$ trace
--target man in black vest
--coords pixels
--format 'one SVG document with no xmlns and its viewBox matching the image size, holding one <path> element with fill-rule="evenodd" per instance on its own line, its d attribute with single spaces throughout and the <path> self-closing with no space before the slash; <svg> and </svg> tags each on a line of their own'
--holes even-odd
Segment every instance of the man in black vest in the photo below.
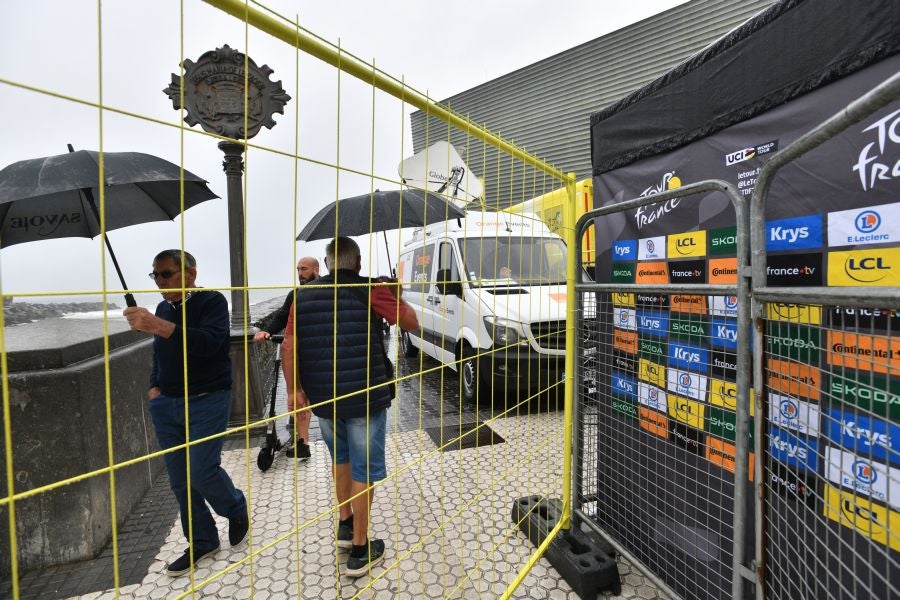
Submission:
<svg viewBox="0 0 900 600">
<path fill-rule="evenodd" d="M 231 371 L 228 309 L 226 299 L 220 292 L 198 289 L 195 283 L 197 272 L 195 259 L 190 253 L 176 249 L 161 251 L 155 258 L 150 276 L 162 291 L 163 301 L 158 305 L 155 316 L 143 307 L 126 308 L 124 314 L 132 329 L 153 334 L 153 362 L 148 391 L 149 409 L 160 447 L 166 449 L 185 445 L 185 401 L 188 407 L 189 440 L 201 439 L 225 431 L 231 411 Z M 168 564 L 167 573 L 174 576 L 190 571 L 200 560 L 217 552 L 220 547 L 218 531 L 207 503 L 220 515 L 229 519 L 229 541 L 232 546 L 240 545 L 248 538 L 249 518 L 245 496 L 235 485 L 220 464 L 224 437 L 190 446 L 190 481 L 187 476 L 187 463 L 184 449 L 164 454 L 171 487 L 178 501 L 183 532 L 191 544 L 182 556 Z M 189 527 L 189 506 L 192 528 Z"/>
<path fill-rule="evenodd" d="M 407 331 L 419 328 L 415 312 L 402 298 L 399 285 L 375 282 L 360 275 L 361 257 L 358 245 L 351 238 L 339 237 L 327 244 L 325 262 L 330 274 L 297 289 L 295 305 L 295 341 L 297 393 L 319 419 L 321 433 L 332 457 L 337 499 L 341 505 L 336 544 L 338 548 L 350 549 L 345 574 L 354 577 L 362 576 L 383 559 L 385 545 L 381 539 L 368 540 L 369 516 L 374 493 L 371 485 L 386 478 L 385 447 L 386 412 L 392 401 L 390 383 L 393 379 L 381 340 L 381 318 Z"/>
</svg>

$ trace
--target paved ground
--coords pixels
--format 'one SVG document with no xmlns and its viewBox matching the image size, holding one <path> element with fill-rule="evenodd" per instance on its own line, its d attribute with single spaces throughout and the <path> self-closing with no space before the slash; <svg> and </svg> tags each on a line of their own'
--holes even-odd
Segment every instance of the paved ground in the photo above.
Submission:
<svg viewBox="0 0 900 600">
<path fill-rule="evenodd" d="M 493 598 L 503 591 L 532 553 L 533 547 L 511 522 L 510 513 L 514 499 L 539 493 L 558 498 L 561 487 L 562 414 L 553 407 L 531 405 L 505 414 L 502 407 L 460 407 L 454 373 L 427 359 L 400 359 L 398 375 L 426 372 L 400 382 L 398 397 L 389 415 L 388 470 L 393 475 L 376 494 L 372 530 L 387 543 L 386 561 L 369 576 L 355 580 L 339 575 L 346 553 L 335 551 L 331 484 L 326 451 L 314 422 L 312 430 L 313 460 L 302 465 L 281 455 L 265 474 L 256 468 L 259 437 L 246 449 L 242 435 L 228 441 L 222 462 L 241 488 L 250 491 L 252 543 L 239 549 L 226 548 L 201 564 L 193 579 L 197 598 L 247 598 Z M 119 531 L 119 590 L 114 590 L 111 548 L 106 548 L 97 559 L 25 574 L 20 579 L 20 598 L 169 598 L 190 595 L 191 577 L 172 578 L 163 573 L 166 562 L 178 556 L 185 546 L 177 519 L 177 508 L 163 473 Z M 441 452 L 424 430 L 441 424 L 482 421 L 506 441 L 499 444 Z M 540 560 L 513 597 L 574 599 L 578 597 L 545 559 Z M 656 589 L 621 559 L 622 598 L 656 598 Z M 0 598 L 12 597 L 9 582 L 0 583 Z M 284 409 L 283 380 L 277 404 Z M 220 531 L 227 531 L 227 522 L 220 520 Z M 277 427 L 284 437 L 286 420 Z"/>
</svg>

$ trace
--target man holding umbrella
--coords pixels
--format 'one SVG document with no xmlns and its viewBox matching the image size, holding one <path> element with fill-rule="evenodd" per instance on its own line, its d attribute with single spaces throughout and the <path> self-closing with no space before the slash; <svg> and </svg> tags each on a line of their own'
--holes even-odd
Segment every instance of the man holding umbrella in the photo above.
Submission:
<svg viewBox="0 0 900 600">
<path fill-rule="evenodd" d="M 158 305 L 155 316 L 143 307 L 129 307 L 123 312 L 132 329 L 153 334 L 153 363 L 148 390 L 149 408 L 160 447 L 166 449 L 226 431 L 231 406 L 231 371 L 228 309 L 226 299 L 219 291 L 198 290 L 195 283 L 197 272 L 195 258 L 186 251 L 175 249 L 161 251 L 155 258 L 150 276 L 162 291 L 163 301 Z M 167 573 L 174 576 L 190 571 L 200 560 L 217 552 L 220 546 L 218 530 L 206 502 L 220 515 L 229 519 L 229 542 L 234 547 L 246 541 L 249 529 L 249 516 L 245 497 L 220 465 L 224 437 L 218 438 L 189 446 L 190 481 L 184 449 L 166 453 L 165 460 L 171 487 L 178 501 L 183 532 L 191 544 L 182 556 L 168 564 Z M 187 402 L 189 439 L 185 439 L 185 402 Z"/>
</svg>

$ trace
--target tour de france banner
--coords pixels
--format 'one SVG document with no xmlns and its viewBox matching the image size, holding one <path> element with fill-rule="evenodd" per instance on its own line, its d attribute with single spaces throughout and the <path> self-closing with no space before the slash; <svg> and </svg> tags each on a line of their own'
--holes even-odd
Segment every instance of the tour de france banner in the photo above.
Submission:
<svg viewBox="0 0 900 600">
<path fill-rule="evenodd" d="M 600 425 L 601 448 L 613 446 L 616 460 L 601 461 L 599 481 L 610 489 L 609 503 L 629 505 L 633 520 L 611 512 L 603 526 L 632 541 L 651 567 L 667 573 L 679 563 L 688 581 L 680 591 L 691 597 L 717 597 L 732 574 L 714 565 L 728 564 L 735 462 L 736 351 L 739 343 L 736 318 L 741 297 L 650 293 L 612 293 L 601 304 L 600 327 L 612 357 L 601 376 L 600 399 L 608 405 Z M 832 544 L 834 554 L 847 560 L 843 568 L 888 572 L 886 562 L 900 560 L 900 347 L 900 302 L 877 310 L 823 305 L 768 304 L 765 352 L 767 431 L 749 431 L 751 453 L 755 436 L 764 436 L 768 505 L 770 555 L 804 563 L 810 590 L 828 580 L 828 562 L 815 555 L 815 545 L 802 538 L 801 522 Z M 766 214 L 767 284 L 773 286 L 900 286 L 900 102 L 894 101 L 782 170 L 770 188 Z M 710 179 L 733 183 L 747 207 L 761 168 L 773 154 L 899 70 L 896 55 L 755 116 L 673 150 L 594 175 L 594 206 L 605 206 Z M 596 280 L 601 283 L 639 284 L 733 284 L 737 282 L 735 217 L 729 201 L 719 192 L 653 204 L 596 219 Z M 748 555 L 754 556 L 752 481 L 748 481 Z M 889 594 L 883 580 L 873 579 L 871 589 Z M 786 576 L 791 569 L 770 570 L 768 577 Z"/>
</svg>

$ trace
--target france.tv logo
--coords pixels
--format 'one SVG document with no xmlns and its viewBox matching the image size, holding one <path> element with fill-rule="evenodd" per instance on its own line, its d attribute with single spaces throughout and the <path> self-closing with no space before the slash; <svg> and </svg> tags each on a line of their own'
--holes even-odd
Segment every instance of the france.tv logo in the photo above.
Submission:
<svg viewBox="0 0 900 600">
<path fill-rule="evenodd" d="M 881 224 L 881 219 L 880 214 L 872 210 L 865 210 L 858 215 L 855 220 L 855 225 L 857 230 L 862 233 L 871 233 L 877 230 Z"/>
</svg>

